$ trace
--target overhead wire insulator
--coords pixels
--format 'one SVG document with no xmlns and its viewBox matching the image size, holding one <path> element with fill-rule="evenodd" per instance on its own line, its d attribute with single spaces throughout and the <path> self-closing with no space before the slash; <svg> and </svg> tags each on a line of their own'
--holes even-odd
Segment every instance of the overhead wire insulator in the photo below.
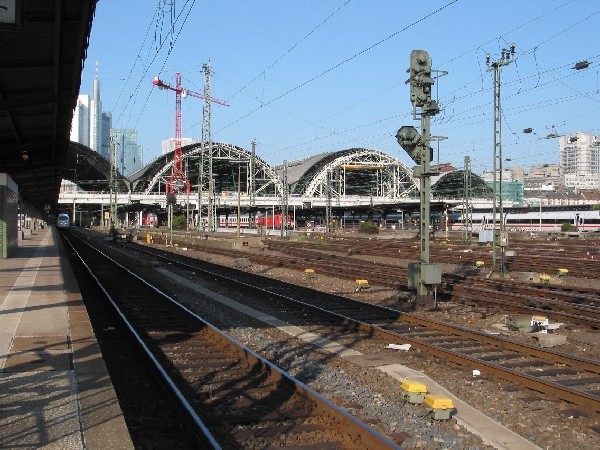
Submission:
<svg viewBox="0 0 600 450">
<path fill-rule="evenodd" d="M 573 68 L 573 69 L 578 70 L 580 70 L 585 69 L 589 67 L 591 63 L 589 61 L 585 60 L 583 61 L 581 61 L 577 62 Z"/>
</svg>

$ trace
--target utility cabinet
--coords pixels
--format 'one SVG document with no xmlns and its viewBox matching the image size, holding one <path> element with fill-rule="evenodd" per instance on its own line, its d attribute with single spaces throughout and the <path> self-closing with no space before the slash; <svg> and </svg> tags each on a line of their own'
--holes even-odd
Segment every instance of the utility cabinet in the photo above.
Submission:
<svg viewBox="0 0 600 450">
<path fill-rule="evenodd" d="M 417 289 L 420 281 L 420 273 L 422 272 L 423 285 L 436 285 L 441 283 L 441 265 L 434 263 L 408 263 L 408 289 Z"/>
</svg>

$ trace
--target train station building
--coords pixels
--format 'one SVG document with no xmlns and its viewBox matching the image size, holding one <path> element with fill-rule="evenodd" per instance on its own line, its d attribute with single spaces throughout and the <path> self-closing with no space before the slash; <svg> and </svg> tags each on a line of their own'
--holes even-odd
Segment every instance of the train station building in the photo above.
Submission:
<svg viewBox="0 0 600 450">
<path fill-rule="evenodd" d="M 202 205 L 200 217 L 235 215 L 238 208 L 245 214 L 266 214 L 288 210 L 290 214 L 312 220 L 323 220 L 328 213 L 333 216 L 381 214 L 417 211 L 419 203 L 419 179 L 413 176 L 412 169 L 396 158 L 378 150 L 355 148 L 319 154 L 304 159 L 271 166 L 253 152 L 237 146 L 223 143 L 212 143 L 210 149 L 199 142 L 182 147 L 185 174 L 190 190 L 179 192 L 174 206 L 178 213 L 186 213 L 197 225 L 198 205 Z M 165 211 L 167 207 L 167 180 L 173 169 L 173 152 L 161 156 L 128 178 L 115 171 L 111 172 L 110 162 L 82 144 L 71 143 L 64 171 L 64 178 L 70 182 L 61 189 L 59 204 L 64 210 L 74 212 L 75 221 L 100 223 L 98 218 L 109 210 L 111 183 L 115 192 L 119 210 L 124 212 Z M 441 173 L 435 178 L 432 188 L 434 207 L 441 210 L 462 202 L 466 192 L 474 197 L 491 199 L 492 191 L 481 178 L 473 174 L 466 178 L 461 170 Z M 469 183 L 469 189 L 464 189 L 465 183 Z"/>
</svg>

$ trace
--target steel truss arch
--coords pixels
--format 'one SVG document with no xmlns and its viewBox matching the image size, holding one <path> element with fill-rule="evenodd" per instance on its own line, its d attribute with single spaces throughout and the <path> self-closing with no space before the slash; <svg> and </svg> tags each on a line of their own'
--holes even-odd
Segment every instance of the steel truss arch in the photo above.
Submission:
<svg viewBox="0 0 600 450">
<path fill-rule="evenodd" d="M 380 151 L 362 148 L 356 148 L 333 153 L 322 159 L 320 163 L 315 165 L 312 170 L 306 171 L 311 179 L 299 180 L 294 193 L 307 197 L 325 197 L 340 198 L 350 195 L 368 195 L 393 201 L 410 197 L 416 195 L 419 189 L 419 180 L 413 177 L 412 170 L 400 161 Z"/>
<path fill-rule="evenodd" d="M 254 164 L 250 164 L 253 155 L 243 148 L 228 144 L 214 142 L 211 147 L 213 166 L 213 172 L 215 179 L 215 192 L 237 190 L 236 181 L 230 179 L 233 165 L 237 173 L 238 164 L 243 164 L 244 179 L 240 183 L 243 187 L 242 191 L 247 195 L 250 184 L 249 179 L 253 176 L 254 196 L 258 197 L 263 196 L 267 197 L 280 196 L 282 191 L 282 182 L 273 169 L 261 158 L 254 156 Z M 173 154 L 160 157 L 155 161 L 153 173 L 147 175 L 147 183 L 137 183 L 140 189 L 136 191 L 146 194 L 165 191 L 160 186 L 171 173 L 173 164 Z M 203 151 L 202 143 L 195 143 L 182 148 L 183 153 L 185 174 L 191 185 L 197 189 L 198 185 L 200 161 L 209 157 L 208 150 Z M 254 170 L 250 173 L 251 165 Z"/>
</svg>

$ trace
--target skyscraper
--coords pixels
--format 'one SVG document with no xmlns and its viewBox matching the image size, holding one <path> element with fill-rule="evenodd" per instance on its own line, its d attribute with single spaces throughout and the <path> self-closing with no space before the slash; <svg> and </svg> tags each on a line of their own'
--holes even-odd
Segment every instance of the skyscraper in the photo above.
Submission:
<svg viewBox="0 0 600 450">
<path fill-rule="evenodd" d="M 112 126 L 112 114 L 109 112 L 102 112 L 101 129 L 101 149 L 100 154 L 108 160 L 110 160 L 111 151 L 110 146 L 110 133 Z"/>
<path fill-rule="evenodd" d="M 71 128 L 70 136 L 70 140 L 88 146 L 90 145 L 90 106 L 91 100 L 89 95 L 79 95 L 74 111 Z"/>
<path fill-rule="evenodd" d="M 132 129 L 111 129 L 111 137 L 114 144 L 116 157 L 115 166 L 118 172 L 126 176 L 130 175 L 142 167 L 142 152 L 141 146 L 137 144 L 137 131 Z"/>
<path fill-rule="evenodd" d="M 76 105 L 74 111 L 71 128 L 70 140 L 87 146 L 99 153 L 106 158 L 110 160 L 110 129 L 112 125 L 112 118 L 110 113 L 102 112 L 102 105 L 100 97 L 100 81 L 98 77 L 98 65 L 96 65 L 96 74 L 93 84 L 93 98 L 85 94 L 80 94 Z"/>
<path fill-rule="evenodd" d="M 102 106 L 100 96 L 100 81 L 98 78 L 98 63 L 96 63 L 96 74 L 93 83 L 93 98 L 91 102 L 90 115 L 90 147 L 97 152 L 101 154 L 102 148 Z"/>
</svg>

